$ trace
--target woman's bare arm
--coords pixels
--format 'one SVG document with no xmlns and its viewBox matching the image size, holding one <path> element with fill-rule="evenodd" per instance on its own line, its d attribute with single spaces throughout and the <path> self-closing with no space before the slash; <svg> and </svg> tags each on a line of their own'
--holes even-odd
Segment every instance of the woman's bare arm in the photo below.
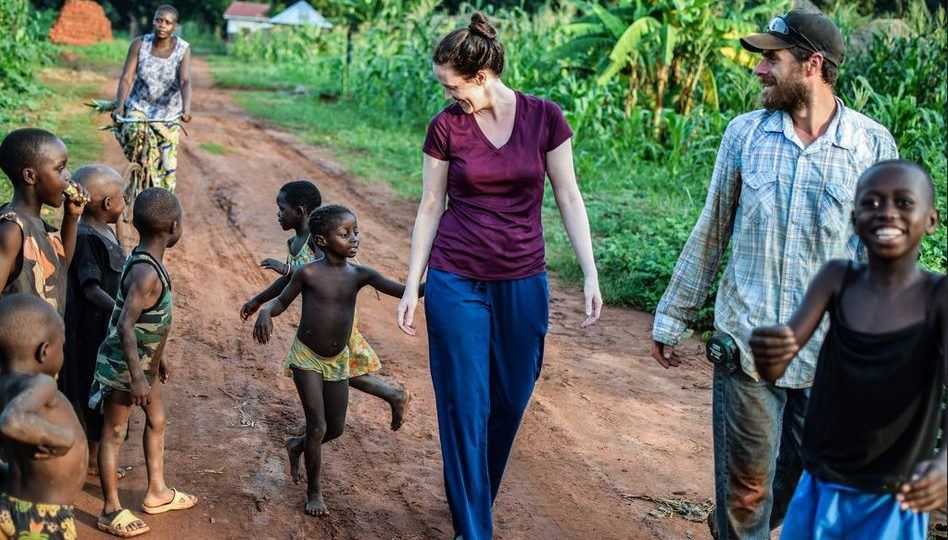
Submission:
<svg viewBox="0 0 948 540">
<path fill-rule="evenodd" d="M 141 38 L 136 38 L 130 45 L 120 79 L 119 77 L 117 92 L 115 100 L 115 108 L 114 112 L 115 116 L 124 116 L 126 112 L 125 109 L 125 102 L 132 87 L 137 71 L 138 57 L 141 46 Z"/>
<path fill-rule="evenodd" d="M 580 326 L 584 328 L 594 324 L 601 314 L 602 302 L 597 269 L 595 263 L 587 211 L 577 183 L 573 161 L 571 138 L 546 154 L 547 172 L 552 186 L 555 199 L 567 233 L 584 275 L 585 319 Z"/>
</svg>

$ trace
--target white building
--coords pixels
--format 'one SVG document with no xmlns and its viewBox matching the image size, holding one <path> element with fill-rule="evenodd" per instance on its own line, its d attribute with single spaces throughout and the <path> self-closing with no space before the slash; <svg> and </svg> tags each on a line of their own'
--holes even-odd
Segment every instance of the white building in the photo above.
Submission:
<svg viewBox="0 0 948 540">
<path fill-rule="evenodd" d="M 229 39 L 243 30 L 254 32 L 263 29 L 271 28 L 273 25 L 269 21 L 267 14 L 270 8 L 270 4 L 252 2 L 234 1 L 225 12 L 223 17 L 227 21 L 226 28 L 227 39 Z"/>
<path fill-rule="evenodd" d="M 305 0 L 300 0 L 280 13 L 272 17 L 267 17 L 266 13 L 270 8 L 270 4 L 252 2 L 234 1 L 224 14 L 224 18 L 227 22 L 226 31 L 228 39 L 244 30 L 252 32 L 271 28 L 276 25 L 289 25 L 293 26 L 308 25 L 329 30 L 334 26 Z"/>
<path fill-rule="evenodd" d="M 308 25 L 326 29 L 331 29 L 333 26 L 324 16 L 315 9 L 305 0 L 300 0 L 282 12 L 269 19 L 272 24 L 293 25 Z"/>
</svg>

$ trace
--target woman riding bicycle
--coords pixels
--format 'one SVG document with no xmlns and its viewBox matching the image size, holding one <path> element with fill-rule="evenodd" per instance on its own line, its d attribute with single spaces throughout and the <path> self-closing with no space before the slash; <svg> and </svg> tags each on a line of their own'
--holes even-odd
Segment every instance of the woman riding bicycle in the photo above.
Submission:
<svg viewBox="0 0 948 540">
<path fill-rule="evenodd" d="M 178 11 L 170 5 L 162 5 L 155 11 L 153 33 L 134 39 L 131 43 L 119 83 L 112 117 L 116 122 L 116 136 L 130 162 L 141 166 L 145 185 L 134 186 L 133 198 L 140 191 L 149 187 L 160 187 L 174 191 L 179 135 L 178 119 L 184 122 L 190 122 L 190 65 L 191 55 L 188 42 L 172 34 L 178 23 Z"/>
</svg>

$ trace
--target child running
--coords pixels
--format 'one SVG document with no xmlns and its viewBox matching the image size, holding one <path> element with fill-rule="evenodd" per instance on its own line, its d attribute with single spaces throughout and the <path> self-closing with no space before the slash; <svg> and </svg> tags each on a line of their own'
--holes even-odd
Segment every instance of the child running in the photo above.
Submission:
<svg viewBox="0 0 948 540">
<path fill-rule="evenodd" d="M 58 382 L 60 389 L 75 407 L 84 428 L 89 446 L 89 474 L 98 475 L 97 457 L 102 430 L 102 413 L 87 407 L 100 344 L 105 340 L 125 259 L 125 252 L 112 227 L 119 220 L 125 208 L 124 192 L 125 182 L 121 175 L 107 165 L 90 165 L 79 168 L 71 179 L 89 192 L 90 198 L 79 221 L 74 258 L 69 268 L 65 322 L 66 327 L 65 360 Z M 119 477 L 124 476 L 124 470 L 119 470 Z"/>
<path fill-rule="evenodd" d="M 104 410 L 104 423 L 98 461 L 105 506 L 97 523 L 99 529 L 121 537 L 137 536 L 148 531 L 149 527 L 121 504 L 117 487 L 117 456 L 126 433 L 127 421 L 133 405 L 142 407 L 146 416 L 143 445 L 148 477 L 148 486 L 141 507 L 145 513 L 154 514 L 194 507 L 198 498 L 165 485 L 163 466 L 165 413 L 159 385 L 154 381 L 167 382 L 171 372 L 163 351 L 172 321 L 172 291 L 170 278 L 163 264 L 164 252 L 175 245 L 182 236 L 182 209 L 175 195 L 163 188 L 150 188 L 138 195 L 133 206 L 133 224 L 139 233 L 140 241 L 125 263 L 106 338 L 99 348 L 89 407 Z"/>
<path fill-rule="evenodd" d="M 54 378 L 63 363 L 64 326 L 61 318 L 49 303 L 33 295 L 10 294 L 0 300 L 0 439 L 9 467 L 0 485 L 0 539 L 16 539 L 75 540 L 76 532 L 71 505 L 85 482 L 88 449 L 77 415 L 64 395 L 58 392 Z"/>
<path fill-rule="evenodd" d="M 917 263 L 922 236 L 933 233 L 939 222 L 932 181 L 926 172 L 914 163 L 896 160 L 880 162 L 867 170 L 857 183 L 852 222 L 868 253 L 868 265 L 840 260 L 828 262 L 813 280 L 800 306 L 787 325 L 754 329 L 750 342 L 761 377 L 772 382 L 779 379 L 828 311 L 830 323 L 820 354 L 805 420 L 802 453 L 805 470 L 786 514 L 781 538 L 926 539 L 929 511 L 945 507 L 947 497 L 945 440 L 936 454 L 936 438 L 942 414 L 941 400 L 948 358 L 948 289 L 945 277 L 922 270 Z"/>
<path fill-rule="evenodd" d="M 315 184 L 307 179 L 286 183 L 277 194 L 278 219 L 283 230 L 295 230 L 296 234 L 287 241 L 288 251 L 286 263 L 270 258 L 263 260 L 261 266 L 281 274 L 270 286 L 242 306 L 241 316 L 245 321 L 263 304 L 277 297 L 289 282 L 291 270 L 295 267 L 321 259 L 324 255 L 314 241 L 307 223 L 308 214 L 322 204 L 321 194 Z M 374 374 L 381 368 L 379 358 L 359 330 L 358 311 L 356 310 L 351 334 L 348 345 L 350 353 L 350 386 L 386 401 L 391 409 L 391 430 L 398 430 L 402 425 L 411 396 L 409 392 Z M 302 450 L 303 437 L 295 437 L 288 442 L 287 449 L 291 456 L 297 456 L 297 462 Z"/>
<path fill-rule="evenodd" d="M 299 294 L 303 295 L 302 313 L 297 334 L 286 360 L 287 374 L 293 377 L 306 416 L 306 426 L 303 443 L 307 481 L 306 513 L 313 516 L 327 516 L 328 512 L 320 487 L 321 445 L 340 436 L 343 432 L 347 407 L 351 352 L 348 345 L 353 326 L 357 294 L 362 287 L 370 286 L 385 294 L 398 298 L 404 293 L 404 285 L 388 279 L 372 268 L 351 264 L 348 259 L 356 256 L 360 241 L 360 234 L 354 214 L 344 206 L 330 205 L 313 210 L 308 221 L 309 229 L 317 245 L 325 253 L 322 259 L 294 268 L 288 285 L 277 298 L 267 303 L 260 311 L 253 332 L 255 339 L 262 344 L 268 342 L 272 332 L 272 317 L 280 315 Z M 294 481 L 299 478 L 299 457 L 291 454 L 290 463 Z"/>
<path fill-rule="evenodd" d="M 60 315 L 64 314 L 66 294 L 66 268 L 71 261 L 76 241 L 77 223 L 89 194 L 84 189 L 70 182 L 70 173 L 67 167 L 68 152 L 61 140 L 48 131 L 32 128 L 24 128 L 9 133 L 0 144 L 0 167 L 12 183 L 13 197 L 11 202 L 0 207 L 0 295 L 15 293 L 33 294 L 49 302 Z M 43 205 L 59 208 L 65 206 L 61 234 L 41 219 L 40 212 Z M 72 197 L 64 197 L 64 191 L 71 191 Z"/>
</svg>

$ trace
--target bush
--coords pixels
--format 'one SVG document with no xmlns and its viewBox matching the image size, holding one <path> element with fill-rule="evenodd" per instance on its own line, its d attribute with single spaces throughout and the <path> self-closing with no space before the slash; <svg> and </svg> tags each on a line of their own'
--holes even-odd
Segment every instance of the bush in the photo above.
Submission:
<svg viewBox="0 0 948 540">
<path fill-rule="evenodd" d="M 679 253 L 703 206 L 718 144 L 729 119 L 758 107 L 759 85 L 747 64 L 752 58 L 735 49 L 737 32 L 761 28 L 781 1 L 717 3 L 698 0 L 636 2 L 625 0 L 609 3 L 609 11 L 595 3 L 562 1 L 530 12 L 515 8 L 490 14 L 508 53 L 504 79 L 510 87 L 557 101 L 577 135 L 574 140 L 577 175 L 587 204 L 604 295 L 609 302 L 653 311 L 666 285 Z M 356 28 L 337 27 L 333 32 L 314 35 L 261 34 L 240 36 L 230 51 L 237 56 L 273 62 L 256 70 L 286 74 L 324 93 L 343 94 L 346 110 L 354 108 L 381 112 L 358 120 L 386 130 L 416 157 L 428 120 L 447 104 L 431 72 L 430 57 L 434 44 L 449 31 L 466 24 L 472 6 L 462 6 L 457 17 L 438 10 L 431 0 L 419 0 L 413 5 L 402 1 L 396 18 L 382 14 Z M 916 0 L 908 26 L 913 34 L 904 38 L 880 37 L 864 51 L 846 60 L 837 89 L 845 103 L 886 125 L 895 136 L 903 156 L 923 164 L 934 175 L 942 215 L 947 218 L 944 108 L 946 102 L 944 62 L 946 51 L 944 11 L 932 15 Z M 667 40 L 669 57 L 657 69 L 668 66 L 667 86 L 660 95 L 655 71 L 619 66 L 613 76 L 601 77 L 625 25 L 647 16 L 664 24 L 664 35 L 708 26 L 700 41 Z M 571 282 L 582 278 L 548 192 L 544 211 L 550 268 Z M 946 270 L 946 229 L 944 225 L 923 244 L 922 261 L 929 269 Z M 833 15 L 845 30 L 857 28 L 863 16 L 841 2 Z M 227 74 L 235 84 L 254 86 L 253 77 L 244 73 Z M 697 325 L 710 322 L 713 291 Z M 648 42 L 639 56 L 661 54 Z M 277 43 L 285 43 L 283 54 L 273 49 Z M 696 11 L 686 14 L 676 12 L 682 6 Z"/>
<path fill-rule="evenodd" d="M 0 116 L 6 116 L 12 110 L 28 103 L 31 97 L 37 93 L 39 89 L 34 80 L 34 75 L 37 68 L 45 64 L 49 59 L 51 49 L 40 26 L 40 18 L 31 17 L 29 2 L 25 0 L 4 0 L 0 5 Z"/>
</svg>

